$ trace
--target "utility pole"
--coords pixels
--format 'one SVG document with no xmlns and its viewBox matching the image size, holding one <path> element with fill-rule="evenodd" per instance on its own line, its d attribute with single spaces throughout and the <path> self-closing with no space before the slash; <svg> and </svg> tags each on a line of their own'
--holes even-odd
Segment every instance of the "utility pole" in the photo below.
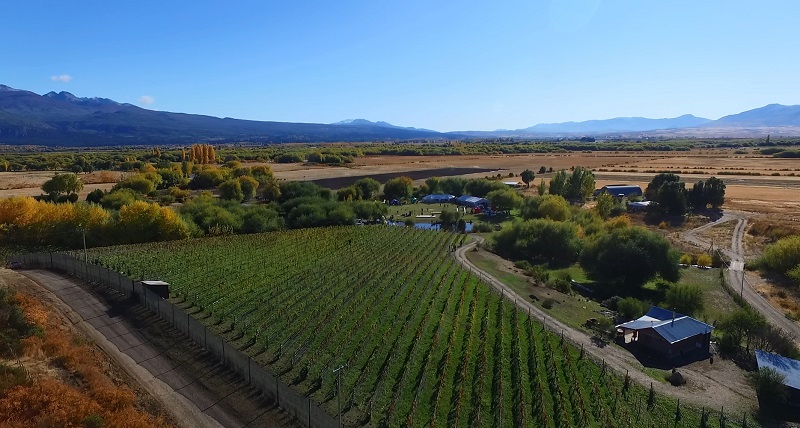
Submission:
<svg viewBox="0 0 800 428">
<path fill-rule="evenodd" d="M 741 284 L 740 297 L 744 298 L 743 297 L 743 291 L 745 279 L 745 273 L 744 269 L 742 269 L 741 274 Z"/>
<path fill-rule="evenodd" d="M 82 229 L 83 246 L 84 252 L 84 258 L 85 263 L 88 263 L 88 252 L 86 242 L 86 230 L 84 229 Z"/>
<path fill-rule="evenodd" d="M 341 397 L 340 393 L 341 381 L 341 370 L 348 366 L 345 364 L 333 370 L 333 373 L 337 373 L 337 397 L 338 417 L 337 417 L 339 424 L 339 428 L 343 427 L 342 426 L 341 415 Z"/>
</svg>

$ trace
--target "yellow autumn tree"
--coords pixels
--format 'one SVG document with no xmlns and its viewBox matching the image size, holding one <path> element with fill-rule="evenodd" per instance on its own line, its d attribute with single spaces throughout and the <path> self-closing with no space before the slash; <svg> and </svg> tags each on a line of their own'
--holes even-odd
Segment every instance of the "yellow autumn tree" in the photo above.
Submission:
<svg viewBox="0 0 800 428">
<path fill-rule="evenodd" d="M 81 203 L 71 203 L 55 204 L 36 200 L 29 197 L 13 197 L 0 200 L 0 242 L 24 245 L 58 245 L 72 247 L 76 246 L 84 231 L 88 234 L 94 234 L 101 233 L 108 224 L 111 216 L 108 212 L 98 206 Z"/>
<path fill-rule="evenodd" d="M 174 240 L 188 238 L 191 234 L 188 226 L 175 211 L 167 207 L 163 207 L 142 201 L 138 201 L 124 206 L 120 209 L 119 215 L 113 228 L 119 243 L 131 243 Z"/>
</svg>

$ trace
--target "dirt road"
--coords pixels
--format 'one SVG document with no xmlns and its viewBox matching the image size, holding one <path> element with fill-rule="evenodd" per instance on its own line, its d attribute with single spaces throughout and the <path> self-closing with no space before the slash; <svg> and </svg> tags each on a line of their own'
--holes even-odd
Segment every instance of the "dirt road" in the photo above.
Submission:
<svg viewBox="0 0 800 428">
<path fill-rule="evenodd" d="M 455 259 L 521 309 L 541 321 L 556 334 L 561 333 L 577 346 L 582 346 L 596 361 L 603 361 L 619 373 L 628 372 L 635 381 L 647 388 L 652 383 L 657 392 L 674 397 L 701 407 L 720 409 L 723 405 L 727 409 L 753 406 L 755 398 L 752 389 L 741 380 L 726 378 L 720 382 L 704 370 L 696 370 L 688 366 L 682 367 L 680 371 L 688 381 L 684 387 L 675 387 L 654 380 L 642 371 L 644 367 L 636 358 L 627 351 L 613 344 L 607 344 L 601 347 L 585 332 L 575 329 L 559 321 L 523 297 L 518 295 L 509 287 L 473 264 L 465 255 L 484 239 L 473 235 L 474 241 L 459 248 L 454 254 Z M 708 362 L 702 361 L 694 364 L 708 365 Z"/>
<path fill-rule="evenodd" d="M 112 290 L 87 285 L 64 275 L 42 270 L 23 270 L 23 275 L 9 271 L 24 288 L 50 294 L 41 298 L 54 305 L 148 392 L 162 403 L 164 408 L 181 427 L 290 427 L 299 426 L 294 420 L 243 382 L 239 377 L 223 367 L 208 354 L 147 310 Z"/>
<path fill-rule="evenodd" d="M 749 213 L 733 211 L 725 212 L 721 218 L 716 221 L 685 232 L 680 236 L 683 240 L 698 246 L 708 248 L 712 244 L 700 237 L 699 232 L 728 221 L 737 221 L 731 240 L 730 248 L 719 248 L 731 260 L 728 270 L 729 282 L 734 289 L 739 291 L 740 295 L 755 309 L 765 316 L 768 321 L 786 331 L 796 338 L 800 338 L 800 324 L 788 318 L 778 309 L 772 306 L 769 301 L 757 292 L 752 286 L 756 281 L 755 276 L 744 271 L 745 259 L 743 244 Z"/>
</svg>

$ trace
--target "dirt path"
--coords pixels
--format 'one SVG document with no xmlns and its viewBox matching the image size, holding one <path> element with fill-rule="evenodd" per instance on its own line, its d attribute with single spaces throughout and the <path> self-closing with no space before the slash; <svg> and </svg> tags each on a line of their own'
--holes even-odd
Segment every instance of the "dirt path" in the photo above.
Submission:
<svg viewBox="0 0 800 428">
<path fill-rule="evenodd" d="M 800 338 L 800 324 L 786 317 L 782 311 L 771 305 L 769 301 L 755 290 L 753 284 L 757 283 L 756 276 L 748 273 L 744 270 L 745 258 L 743 246 L 744 237 L 750 213 L 733 211 L 725 213 L 719 220 L 685 232 L 680 236 L 683 240 L 702 247 L 710 248 L 710 243 L 699 236 L 699 232 L 715 225 L 733 220 L 737 223 L 732 235 L 730 248 L 719 248 L 723 253 L 730 258 L 730 265 L 728 269 L 729 282 L 735 290 L 739 290 L 743 298 L 754 308 L 764 315 L 768 321 L 786 331 L 796 338 Z"/>
<path fill-rule="evenodd" d="M 298 426 L 294 420 L 222 366 L 205 352 L 153 314 L 110 289 L 88 286 L 64 275 L 42 270 L 26 270 L 19 273 L 1 269 L 13 275 L 22 288 L 31 291 L 47 303 L 53 305 L 92 340 L 150 394 L 162 403 L 164 408 L 181 427 L 241 427 L 250 426 L 269 427 Z"/>
<path fill-rule="evenodd" d="M 752 407 L 756 401 L 751 388 L 744 383 L 743 377 L 734 378 L 722 376 L 719 381 L 714 374 L 719 372 L 708 370 L 702 367 L 715 368 L 706 361 L 695 363 L 697 369 L 687 366 L 680 368 L 681 372 L 687 380 L 687 384 L 681 387 L 676 387 L 656 381 L 642 371 L 644 367 L 636 358 L 627 351 L 611 343 L 600 347 L 590 336 L 559 321 L 523 297 L 515 293 L 511 288 L 479 268 L 466 257 L 466 253 L 485 240 L 473 235 L 474 241 L 458 249 L 454 254 L 457 261 L 470 270 L 520 308 L 544 323 L 554 332 L 561 332 L 573 343 L 584 348 L 594 359 L 604 361 L 619 373 L 628 372 L 635 381 L 647 388 L 652 383 L 657 392 L 692 403 L 699 407 L 714 408 L 719 409 L 723 406 L 728 409 L 733 408 Z"/>
</svg>

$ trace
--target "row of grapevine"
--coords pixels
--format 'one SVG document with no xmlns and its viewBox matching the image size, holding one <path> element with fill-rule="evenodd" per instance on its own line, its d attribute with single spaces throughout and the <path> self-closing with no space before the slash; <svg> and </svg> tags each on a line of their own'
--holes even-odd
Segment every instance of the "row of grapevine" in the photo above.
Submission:
<svg viewBox="0 0 800 428">
<path fill-rule="evenodd" d="M 135 278 L 159 279 L 170 282 L 174 300 L 286 382 L 317 401 L 329 413 L 336 414 L 339 393 L 345 426 L 509 426 L 546 427 L 665 426 L 674 420 L 675 402 L 656 396 L 653 405 L 646 405 L 647 390 L 603 368 L 501 297 L 448 256 L 450 246 L 463 239 L 447 233 L 387 226 L 307 229 L 256 235 L 219 237 L 177 242 L 91 249 L 89 259 Z M 686 407 L 682 409 L 682 426 L 699 426 L 700 412 Z M 339 390 L 336 376 L 331 370 L 343 366 Z M 706 426 L 717 426 L 712 416 Z"/>
</svg>

